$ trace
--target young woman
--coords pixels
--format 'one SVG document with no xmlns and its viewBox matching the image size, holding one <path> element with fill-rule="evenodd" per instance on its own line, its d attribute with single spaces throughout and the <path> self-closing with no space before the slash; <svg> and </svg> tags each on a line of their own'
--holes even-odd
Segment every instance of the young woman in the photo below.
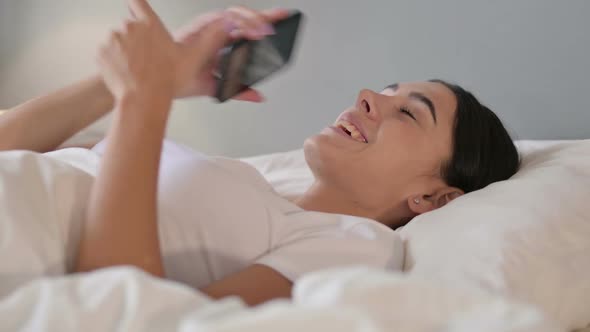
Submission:
<svg viewBox="0 0 590 332">
<path fill-rule="evenodd" d="M 158 224 L 170 222 L 191 222 L 202 244 L 197 253 L 183 263 L 192 280 L 186 281 L 214 298 L 236 294 L 252 305 L 274 298 L 289 296 L 293 281 L 303 273 L 333 266 L 359 264 L 392 269 L 395 255 L 394 229 L 423 213 L 439 208 L 465 193 L 480 189 L 493 182 L 507 179 L 517 171 L 519 160 L 515 147 L 499 119 L 470 93 L 457 86 L 439 80 L 394 84 L 379 92 L 361 90 L 355 104 L 340 115 L 333 125 L 304 141 L 305 158 L 315 178 L 310 188 L 293 202 L 277 195 L 261 175 L 240 161 L 195 155 L 168 164 L 162 169 L 166 156 L 161 159 L 163 137 L 173 98 L 211 95 L 213 90 L 212 66 L 220 49 L 232 38 L 244 37 L 254 39 L 273 33 L 269 23 L 288 16 L 285 10 L 258 12 L 241 7 L 202 16 L 172 37 L 145 0 L 129 0 L 132 18 L 111 34 L 97 56 L 101 75 L 17 107 L 0 118 L 0 150 L 25 149 L 41 152 L 52 151 L 74 134 L 113 109 L 113 122 L 108 134 L 99 172 L 94 183 L 79 244 L 76 271 L 87 271 L 115 265 L 134 265 L 156 276 L 165 277 L 166 266 L 172 264 L 160 253 L 167 236 L 158 231 Z M 158 194 L 191 197 L 191 213 L 182 214 L 186 206 L 175 206 L 175 220 L 158 220 Z M 262 101 L 257 91 L 249 90 L 237 98 L 242 100 Z M 158 179 L 169 184 L 163 189 L 158 186 Z"/>
</svg>

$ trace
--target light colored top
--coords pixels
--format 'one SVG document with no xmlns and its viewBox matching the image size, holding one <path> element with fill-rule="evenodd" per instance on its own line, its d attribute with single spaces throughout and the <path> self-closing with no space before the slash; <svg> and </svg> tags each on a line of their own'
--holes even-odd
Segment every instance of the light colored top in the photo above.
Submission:
<svg viewBox="0 0 590 332">
<path fill-rule="evenodd" d="M 209 157 L 181 145 L 165 141 L 160 170 L 158 218 L 161 245 L 167 277 L 199 288 L 256 263 L 267 265 L 293 281 L 305 273 L 329 267 L 360 265 L 389 269 L 401 269 L 403 257 L 403 242 L 393 230 L 373 220 L 352 216 L 306 211 L 277 194 L 261 174 L 252 166 L 239 160 L 221 157 Z M 105 144 L 100 143 L 92 150 L 101 155 Z"/>
</svg>

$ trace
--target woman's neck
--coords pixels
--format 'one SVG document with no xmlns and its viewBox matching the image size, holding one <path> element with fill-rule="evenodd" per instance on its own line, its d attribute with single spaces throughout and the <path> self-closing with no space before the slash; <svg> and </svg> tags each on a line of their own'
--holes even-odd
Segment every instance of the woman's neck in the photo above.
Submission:
<svg viewBox="0 0 590 332">
<path fill-rule="evenodd" d="M 306 210 L 330 213 L 344 214 L 376 219 L 377 216 L 361 206 L 359 203 L 347 196 L 345 192 L 329 186 L 324 185 L 316 181 L 312 185 L 303 195 L 294 200 L 294 203 L 303 209 Z"/>
<path fill-rule="evenodd" d="M 372 219 L 390 227 L 397 225 L 398 226 L 407 222 L 410 212 L 405 204 L 405 200 L 400 198 L 398 204 L 386 210 L 379 211 L 365 207 L 358 201 L 350 197 L 349 193 L 334 187 L 323 184 L 316 180 L 308 190 L 304 194 L 293 201 L 296 205 L 305 210 L 348 215 L 357 216 Z M 392 198 L 391 202 L 396 202 Z"/>
</svg>

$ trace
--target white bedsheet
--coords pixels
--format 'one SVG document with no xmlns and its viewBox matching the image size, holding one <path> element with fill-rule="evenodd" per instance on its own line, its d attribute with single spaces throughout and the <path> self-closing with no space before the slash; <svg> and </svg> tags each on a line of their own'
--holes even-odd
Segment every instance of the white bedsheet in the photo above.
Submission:
<svg viewBox="0 0 590 332">
<path fill-rule="evenodd" d="M 135 269 L 127 268 L 111 268 L 91 273 L 34 281 L 0 301 L 0 331 L 130 331 L 270 331 L 388 331 L 509 332 L 546 332 L 563 331 L 533 308 L 518 304 L 472 289 L 453 288 L 423 279 L 411 279 L 403 275 L 362 268 L 326 271 L 306 276 L 296 284 L 293 302 L 283 300 L 272 302 L 254 309 L 248 309 L 236 297 L 213 302 L 202 294 L 180 284 L 153 278 Z"/>
</svg>

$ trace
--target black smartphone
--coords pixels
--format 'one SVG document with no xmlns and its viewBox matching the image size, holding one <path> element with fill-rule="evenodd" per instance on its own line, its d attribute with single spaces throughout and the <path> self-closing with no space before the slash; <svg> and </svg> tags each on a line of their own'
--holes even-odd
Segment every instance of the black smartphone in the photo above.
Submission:
<svg viewBox="0 0 590 332">
<path fill-rule="evenodd" d="M 282 68 L 288 63 L 292 56 L 303 15 L 298 11 L 294 11 L 290 16 L 273 24 L 276 33 L 259 40 L 239 40 L 228 46 L 222 50 L 219 65 L 215 73 L 217 83 L 215 96 L 219 102 L 223 102 L 237 95 L 253 85 L 268 77 Z"/>
</svg>

